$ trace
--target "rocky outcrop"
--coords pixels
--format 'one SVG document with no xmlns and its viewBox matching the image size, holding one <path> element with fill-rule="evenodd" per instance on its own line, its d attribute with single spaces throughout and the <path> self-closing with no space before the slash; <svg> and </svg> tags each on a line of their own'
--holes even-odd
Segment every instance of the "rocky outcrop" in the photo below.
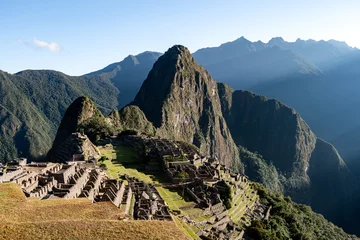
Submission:
<svg viewBox="0 0 360 240">
<path fill-rule="evenodd" d="M 100 135 L 104 134 L 104 135 L 108 134 L 109 136 L 111 129 L 111 125 L 107 122 L 105 118 L 88 97 L 78 97 L 69 107 L 66 111 L 64 116 L 58 129 L 52 148 L 48 154 L 48 159 L 57 163 L 58 159 L 58 153 L 65 143 L 71 138 L 72 134 L 76 132 L 80 132 L 86 134 L 90 139 L 95 140 L 101 137 Z"/>
<path fill-rule="evenodd" d="M 132 105 L 137 105 L 145 114 L 148 120 L 153 123 L 156 128 L 156 134 L 162 137 L 189 142 L 194 144 L 199 147 L 202 153 L 218 157 L 218 159 L 229 166 L 238 161 L 238 151 L 234 143 L 224 118 L 222 117 L 220 101 L 216 83 L 207 72 L 195 62 L 188 49 L 180 45 L 176 45 L 168 50 L 164 55 L 160 57 L 144 82 Z"/>
<path fill-rule="evenodd" d="M 60 162 L 64 163 L 68 161 L 72 161 L 74 155 L 81 155 L 85 158 L 83 160 L 95 159 L 99 159 L 101 154 L 97 148 L 89 139 L 86 135 L 79 133 L 72 133 L 68 138 L 59 145 L 56 148 L 52 153 L 52 160 L 55 162 Z"/>
</svg>

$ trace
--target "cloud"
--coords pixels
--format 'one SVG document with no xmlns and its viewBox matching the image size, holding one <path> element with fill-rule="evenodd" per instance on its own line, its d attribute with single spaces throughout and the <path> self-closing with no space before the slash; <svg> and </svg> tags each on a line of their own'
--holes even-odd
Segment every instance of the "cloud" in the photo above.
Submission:
<svg viewBox="0 0 360 240">
<path fill-rule="evenodd" d="M 54 52 L 59 52 L 61 51 L 61 47 L 58 43 L 52 42 L 48 42 L 50 43 L 43 41 L 39 40 L 36 38 L 35 37 L 33 41 L 35 45 L 35 46 L 39 48 L 51 50 L 49 51 Z"/>
<path fill-rule="evenodd" d="M 59 52 L 63 49 L 62 48 L 58 43 L 54 42 L 47 42 L 40 40 L 35 37 L 33 41 L 28 41 L 18 40 L 17 42 L 26 46 L 37 49 L 44 49 L 48 50 L 52 52 Z"/>
</svg>

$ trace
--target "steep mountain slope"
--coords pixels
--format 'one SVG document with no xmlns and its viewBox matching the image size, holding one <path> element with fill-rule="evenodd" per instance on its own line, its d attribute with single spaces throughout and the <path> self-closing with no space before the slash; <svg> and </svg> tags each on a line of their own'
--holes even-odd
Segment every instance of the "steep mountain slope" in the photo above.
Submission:
<svg viewBox="0 0 360 240">
<path fill-rule="evenodd" d="M 225 163 L 229 165 L 229 153 L 222 150 L 217 145 L 227 140 L 228 145 L 233 138 L 237 145 L 241 145 L 240 152 L 241 171 L 245 166 L 245 173 L 250 172 L 254 180 L 265 181 L 272 178 L 272 183 L 265 183 L 269 188 L 281 191 L 298 202 L 310 204 L 316 209 L 328 217 L 332 217 L 333 209 L 343 198 L 351 197 L 355 188 L 353 180 L 349 170 L 333 146 L 316 137 L 304 120 L 292 109 L 278 101 L 261 96 L 245 91 L 235 91 L 224 84 L 216 84 L 209 74 L 196 64 L 183 46 L 174 46 L 156 62 L 132 104 L 137 105 L 145 114 L 147 118 L 157 128 L 156 133 L 160 136 L 194 143 L 211 155 L 216 156 Z M 199 130 L 206 140 L 200 143 L 196 141 Z M 226 133 L 226 137 L 215 132 L 220 128 L 224 129 L 225 126 L 229 128 L 231 136 L 226 129 L 219 132 Z M 323 186 L 323 181 L 327 182 L 319 195 L 317 188 Z M 317 167 L 319 163 L 327 165 L 327 167 Z M 331 197 L 328 205 L 322 203 Z M 203 121 L 204 111 L 208 119 Z M 259 153 L 252 156 L 251 152 Z M 335 217 L 330 219 L 336 221 Z"/>
<path fill-rule="evenodd" d="M 348 60 L 343 62 L 324 72 L 323 76 L 297 78 L 289 79 L 286 81 L 263 85 L 251 88 L 252 91 L 269 97 L 277 99 L 296 109 L 301 114 L 317 135 L 324 139 L 333 143 L 338 147 L 341 154 L 346 159 L 352 156 L 351 155 L 360 151 L 360 149 L 356 142 L 356 130 L 359 126 L 360 118 L 359 112 L 355 111 L 360 102 L 360 97 L 358 93 L 360 73 L 359 67 L 360 61 L 360 54 L 353 54 Z"/>
<path fill-rule="evenodd" d="M 109 79 L 121 93 L 118 96 L 119 107 L 122 107 L 134 100 L 136 94 L 140 88 L 142 83 L 151 69 L 156 60 L 162 55 L 162 53 L 156 52 L 151 52 L 147 51 L 149 52 L 144 52 L 135 56 L 134 55 L 130 55 L 123 60 L 123 61 L 111 64 L 103 69 L 87 74 L 87 76 L 100 76 Z"/>
<path fill-rule="evenodd" d="M 269 219 L 265 220 L 257 220 L 252 222 L 251 226 L 249 226 L 245 232 L 244 238 L 247 239 L 325 239 L 332 239 L 336 240 L 341 239 L 358 239 L 356 236 L 347 234 L 340 228 L 329 222 L 321 215 L 313 212 L 310 207 L 292 202 L 289 197 L 284 197 L 276 193 L 269 191 L 259 184 L 254 184 L 255 188 L 260 196 L 261 200 L 259 201 L 263 204 L 272 206 Z"/>
<path fill-rule="evenodd" d="M 66 111 L 64 116 L 58 129 L 53 145 L 54 146 L 58 145 L 71 135 L 71 134 L 81 130 L 82 131 L 89 135 L 90 127 L 92 127 L 87 125 L 92 121 L 94 122 L 96 121 L 99 125 L 101 124 L 106 125 L 106 121 L 104 116 L 101 113 L 96 107 L 94 103 L 87 97 L 79 97 L 70 105 Z M 86 128 L 86 131 L 80 128 Z"/>
<path fill-rule="evenodd" d="M 145 114 L 148 120 L 153 123 L 157 130 L 157 135 L 167 138 L 186 141 L 194 144 L 199 147 L 202 152 L 216 157 L 225 164 L 230 165 L 238 161 L 238 151 L 233 141 L 221 112 L 220 100 L 217 93 L 217 84 L 206 71 L 195 62 L 188 49 L 182 46 L 176 45 L 168 50 L 164 55 L 160 57 L 149 74 L 132 104 L 138 106 Z"/>
<path fill-rule="evenodd" d="M 27 97 L 23 95 L 19 88 L 14 83 L 13 76 L 1 71 L 0 73 L 0 127 L 1 134 L 0 143 L 1 148 L 0 153 L 0 161 L 8 160 L 20 154 L 40 155 L 46 153 L 48 147 L 47 142 L 51 142 L 51 139 L 48 134 L 51 129 L 51 125 L 44 118 L 34 105 Z"/>
<path fill-rule="evenodd" d="M 22 156 L 33 158 L 46 154 L 55 135 L 56 129 L 67 107 L 73 100 L 82 95 L 87 95 L 96 101 L 98 107 L 103 111 L 107 113 L 117 106 L 117 98 L 118 90 L 113 86 L 111 82 L 98 76 L 90 77 L 72 77 L 59 72 L 47 70 L 32 71 L 28 70 L 15 74 L 10 74 L 0 71 L 0 128 L 3 137 L 0 140 L 1 149 L 0 152 L 0 161 L 4 161 L 9 160 L 15 157 Z"/>
<path fill-rule="evenodd" d="M 333 208 L 343 199 L 349 199 L 355 194 L 356 190 L 354 179 L 346 165 L 334 147 L 330 144 L 316 137 L 304 120 L 292 109 L 278 101 L 245 91 L 235 91 L 225 84 L 219 84 L 219 93 L 222 104 L 223 114 L 236 144 L 240 145 L 254 152 L 258 152 L 263 159 L 256 157 L 251 159 L 258 165 L 264 160 L 269 170 L 256 172 L 265 175 L 260 177 L 253 174 L 253 164 L 245 164 L 245 172 L 251 172 L 249 176 L 255 180 L 261 180 L 268 179 L 267 174 L 278 180 L 273 182 L 269 189 L 276 189 L 280 187 L 286 195 L 290 195 L 297 202 L 309 204 L 316 210 L 336 223 L 336 219 Z M 274 165 L 275 169 L 270 166 Z"/>
</svg>

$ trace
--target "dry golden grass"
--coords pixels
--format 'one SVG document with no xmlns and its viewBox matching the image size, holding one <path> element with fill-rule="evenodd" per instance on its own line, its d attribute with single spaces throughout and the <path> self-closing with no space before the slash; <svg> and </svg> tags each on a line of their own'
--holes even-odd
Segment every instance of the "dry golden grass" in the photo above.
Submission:
<svg viewBox="0 0 360 240">
<path fill-rule="evenodd" d="M 93 204 L 86 199 L 60 199 L 46 200 L 26 199 L 19 186 L 13 183 L 0 184 L 0 239 L 106 239 L 187 239 L 183 232 L 177 227 L 174 222 L 154 221 L 122 221 L 118 220 L 123 214 L 123 212 L 110 203 L 106 202 Z"/>
</svg>

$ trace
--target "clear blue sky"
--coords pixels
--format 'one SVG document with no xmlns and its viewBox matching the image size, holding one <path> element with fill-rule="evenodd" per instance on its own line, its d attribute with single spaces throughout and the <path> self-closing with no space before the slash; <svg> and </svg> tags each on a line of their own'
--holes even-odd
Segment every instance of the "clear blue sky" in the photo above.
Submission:
<svg viewBox="0 0 360 240">
<path fill-rule="evenodd" d="M 281 36 L 288 41 L 295 41 L 298 37 L 304 39 L 326 40 L 333 39 L 345 41 L 352 46 L 360 47 L 360 0 L 354 0 L 261 0 L 223 0 L 185 0 L 181 1 L 137 0 L 131 1 L 113 0 L 82 0 L 40 0 L 34 1 L 0 0 L 0 69 L 12 73 L 27 69 L 55 69 L 71 75 L 79 75 L 100 69 L 111 63 L 120 61 L 129 54 L 136 54 L 148 50 L 164 52 L 174 44 L 181 44 L 186 46 L 193 52 L 202 47 L 216 46 L 243 36 L 252 41 L 261 40 L 266 42 L 273 37 Z"/>
</svg>

